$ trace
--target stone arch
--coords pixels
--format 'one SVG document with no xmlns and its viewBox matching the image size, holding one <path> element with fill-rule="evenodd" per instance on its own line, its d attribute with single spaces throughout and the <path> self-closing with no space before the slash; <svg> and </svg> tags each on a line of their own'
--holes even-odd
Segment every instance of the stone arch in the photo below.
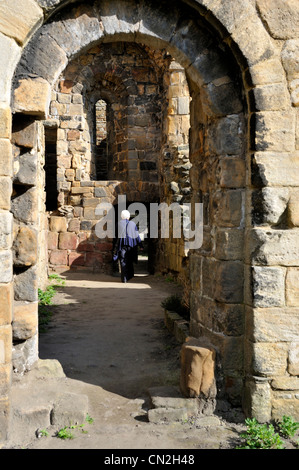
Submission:
<svg viewBox="0 0 299 470">
<path fill-rule="evenodd" d="M 269 200 L 273 201 L 280 190 L 277 186 L 279 176 L 283 185 L 288 186 L 286 172 L 283 172 L 286 160 L 280 153 L 292 164 L 290 153 L 294 135 L 294 114 L 286 97 L 287 89 L 284 72 L 270 38 L 257 14 L 251 2 L 219 2 L 215 0 L 199 0 L 192 4 L 212 27 L 216 29 L 225 44 L 234 51 L 240 66 L 246 86 L 250 118 L 248 126 L 251 138 L 247 161 L 247 183 L 253 186 L 245 192 L 248 203 L 248 217 L 247 246 L 252 245 L 256 257 L 253 261 L 249 252 L 245 271 L 251 270 L 252 263 L 256 262 L 262 272 L 264 266 L 272 263 L 269 259 L 269 242 L 274 240 L 270 229 L 267 233 L 254 227 L 257 221 L 253 221 L 254 230 L 250 229 L 251 191 L 258 196 L 266 186 L 270 186 L 269 190 L 260 197 L 252 198 L 253 203 L 257 200 L 263 217 L 257 222 L 267 226 L 273 225 L 273 214 L 266 210 Z M 267 354 L 263 350 L 264 343 L 271 341 L 272 335 L 260 335 L 251 328 L 247 330 L 247 343 L 250 347 L 247 356 L 246 373 L 250 379 L 248 387 L 249 401 L 248 410 L 266 420 L 271 414 L 270 382 L 271 374 L 263 371 L 263 360 Z M 56 78 L 50 75 L 45 78 L 39 67 L 26 69 L 26 64 L 23 60 L 17 71 L 18 82 L 13 90 L 13 112 L 28 114 L 44 118 L 49 100 L 51 87 L 50 82 Z M 122 20 L 108 25 L 113 15 L 105 15 L 105 8 L 109 7 L 107 2 L 103 2 L 104 24 L 101 37 L 110 38 L 143 40 L 149 31 L 145 29 L 153 27 L 154 35 L 148 34 L 148 40 L 153 44 L 162 40 L 167 44 L 165 33 L 160 35 L 158 29 L 161 22 L 143 25 L 139 21 L 126 23 L 127 14 L 130 10 L 127 3 L 123 6 L 114 5 L 113 17 Z M 13 44 L 9 37 L 4 39 L 13 53 L 9 59 L 9 80 L 5 81 L 5 102 L 9 102 L 9 84 L 14 66 L 20 56 L 20 45 L 24 45 L 42 21 L 42 11 L 37 7 L 36 14 L 20 33 L 9 36 L 17 37 L 18 45 Z M 249 286 L 249 297 L 246 308 L 249 326 L 253 323 L 263 328 L 264 322 L 269 325 L 269 319 L 261 311 L 257 312 L 254 295 Z M 67 53 L 59 45 L 57 70 L 67 62 Z M 5 138 L 9 137 L 10 117 L 5 106 L 0 108 L 6 123 Z M 262 393 L 265 406 L 261 414 L 255 407 L 255 399 Z M 58 43 L 52 38 L 47 43 L 46 30 L 40 38 L 41 41 L 56 50 Z M 216 85 L 213 81 L 201 84 L 208 97 Z M 31 46 L 38 49 L 36 56 L 41 63 L 46 62 L 41 49 L 33 40 Z M 193 75 L 194 70 L 193 63 L 185 66 L 189 69 L 189 75 L 196 83 L 197 77 Z M 91 41 L 98 42 L 96 20 L 94 20 L 94 38 L 90 37 Z M 291 234 L 285 231 L 283 237 L 294 239 L 296 230 Z M 50 7 L 45 7 L 45 15 L 54 14 Z M 252 380 L 253 375 L 261 375 L 265 380 Z M 68 5 L 67 1 L 62 2 L 56 1 L 55 6 Z M 71 53 L 76 53 L 75 41 Z M 30 46 L 23 56 L 29 54 Z M 275 244 L 275 248 L 280 254 L 280 249 Z M 276 161 L 275 169 L 273 165 L 273 157 Z M 277 230 L 275 235 L 283 236 Z M 133 32 L 132 25 L 137 26 Z M 69 32 L 66 26 L 64 33 Z M 27 103 L 23 102 L 27 95 Z M 255 275 L 259 274 L 256 268 Z"/>
<path fill-rule="evenodd" d="M 232 363 L 227 357 L 227 345 L 218 340 L 219 331 L 227 328 L 226 321 L 233 311 L 239 325 L 233 339 L 237 357 L 241 357 L 243 330 L 241 324 L 244 313 L 243 275 L 244 265 L 244 255 L 241 239 L 244 234 L 245 160 L 246 129 L 245 125 L 246 101 L 242 90 L 240 73 L 236 75 L 237 68 L 228 48 L 220 47 L 218 38 L 212 35 L 205 21 L 192 15 L 192 11 L 185 7 L 183 15 L 178 4 L 174 4 L 172 11 L 168 11 L 166 3 L 140 2 L 137 9 L 130 1 L 131 8 L 123 9 L 123 4 L 111 2 L 95 2 L 94 4 L 75 7 L 65 15 L 61 14 L 44 25 L 29 42 L 16 70 L 15 77 L 14 110 L 19 113 L 48 117 L 49 93 L 68 63 L 77 58 L 81 53 L 98 44 L 114 41 L 133 41 L 157 49 L 167 48 L 168 52 L 184 67 L 192 97 L 191 108 L 190 157 L 193 167 L 191 171 L 192 202 L 202 202 L 207 208 L 204 221 L 205 231 L 203 247 L 191 256 L 191 335 L 207 337 L 218 348 L 222 363 L 221 377 L 235 382 L 234 393 L 240 398 L 242 390 L 242 360 Z M 222 253 L 220 240 L 222 236 L 237 237 L 240 249 L 237 255 Z M 29 109 L 21 101 L 24 97 L 24 87 L 31 88 L 36 96 L 41 92 L 35 111 L 31 107 L 34 100 L 28 99 Z M 193 266 L 202 266 L 203 274 L 201 291 L 197 289 Z M 86 82 L 91 89 L 94 71 L 88 65 L 81 71 Z M 128 183 L 126 189 L 133 195 L 137 185 Z M 226 318 L 219 323 L 219 310 Z M 232 339 L 227 335 L 227 342 L 232 345 Z M 53 60 L 48 61 L 49 54 L 53 54 Z M 216 251 L 211 245 L 215 243 Z"/>
</svg>

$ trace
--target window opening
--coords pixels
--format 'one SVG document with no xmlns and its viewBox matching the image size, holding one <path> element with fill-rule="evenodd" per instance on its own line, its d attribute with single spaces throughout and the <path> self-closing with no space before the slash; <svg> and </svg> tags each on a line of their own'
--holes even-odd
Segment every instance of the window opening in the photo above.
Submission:
<svg viewBox="0 0 299 470">
<path fill-rule="evenodd" d="M 52 211 L 57 209 L 57 199 L 58 195 L 57 190 L 57 128 L 45 127 L 45 181 L 46 203 L 46 211 Z"/>
<path fill-rule="evenodd" d="M 99 99 L 95 105 L 95 133 L 96 155 L 96 174 L 98 180 L 104 180 L 108 179 L 108 151 L 107 128 L 107 103 L 103 100 Z"/>
</svg>

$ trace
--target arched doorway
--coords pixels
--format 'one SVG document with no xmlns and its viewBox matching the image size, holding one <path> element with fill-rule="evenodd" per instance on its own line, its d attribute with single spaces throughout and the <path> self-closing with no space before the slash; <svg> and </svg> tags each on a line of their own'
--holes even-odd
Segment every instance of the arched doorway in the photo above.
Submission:
<svg viewBox="0 0 299 470">
<path fill-rule="evenodd" d="M 174 184 L 164 174 L 174 166 L 174 153 L 182 145 L 178 138 L 175 149 L 172 135 L 185 134 L 189 139 L 189 166 L 184 164 L 177 170 L 186 171 L 191 193 L 189 199 L 191 203 L 203 203 L 205 210 L 203 246 L 190 254 L 191 335 L 207 337 L 218 350 L 221 364 L 220 378 L 228 395 L 237 402 L 241 400 L 243 375 L 244 257 L 243 245 L 245 196 L 245 151 L 247 146 L 246 123 L 247 110 L 242 88 L 240 71 L 232 54 L 209 29 L 208 24 L 199 16 L 193 19 L 193 11 L 176 5 L 171 15 L 163 7 L 144 6 L 140 11 L 143 25 L 134 37 L 126 32 L 110 35 L 101 43 L 106 34 L 97 29 L 101 7 L 100 1 L 98 10 L 85 6 L 76 7 L 62 20 L 56 21 L 52 18 L 28 44 L 15 75 L 15 107 L 18 108 L 17 95 L 26 82 L 23 71 L 29 68 L 43 81 L 48 80 L 52 91 L 47 121 L 57 121 L 58 210 L 50 216 L 50 240 L 56 240 L 50 250 L 49 260 L 52 267 L 68 265 L 100 267 L 109 252 L 91 250 L 91 245 L 107 249 L 107 243 L 96 243 L 92 230 L 95 219 L 95 205 L 102 199 L 116 198 L 115 190 L 121 194 L 130 194 L 129 200 L 151 202 L 148 191 L 144 201 L 145 185 L 164 202 Z M 95 164 L 90 146 L 92 129 L 88 109 L 93 111 L 100 92 L 104 98 L 105 93 L 110 96 L 110 106 L 114 114 L 113 137 L 119 140 L 110 142 L 114 161 L 110 173 L 118 183 L 101 184 L 95 177 Z M 56 62 L 50 70 L 45 70 L 41 56 L 43 40 L 53 45 L 53 37 L 59 49 Z M 164 247 L 165 263 L 171 258 L 174 266 L 180 264 L 183 256 L 174 242 Z M 179 70 L 168 72 L 173 59 L 179 63 L 178 69 L 183 69 L 188 83 L 188 95 L 180 96 Z M 68 26 L 78 25 L 82 28 L 86 21 L 92 26 L 87 36 L 70 40 Z M 239 253 L 223 252 L 223 238 L 238 240 Z M 227 324 L 232 315 L 236 318 L 232 330 Z M 60 32 L 59 21 L 64 21 L 65 28 Z M 169 105 L 162 104 L 171 102 L 173 114 L 169 114 Z M 161 29 L 161 17 L 168 26 Z M 120 35 L 124 42 L 113 42 Z M 171 85 L 166 83 L 166 77 L 171 81 Z M 101 90 L 95 92 L 100 82 Z M 161 150 L 164 139 L 164 155 Z"/>
<path fill-rule="evenodd" d="M 219 25 L 210 17 L 205 18 L 206 10 L 201 8 L 198 15 L 178 2 L 170 13 L 166 5 L 153 2 L 126 9 L 119 5 L 114 6 L 120 21 L 117 27 L 109 15 L 111 6 L 104 2 L 96 2 L 93 7 L 79 6 L 74 16 L 69 12 L 63 20 L 65 28 L 59 33 L 60 21 L 49 21 L 28 44 L 15 75 L 14 109 L 18 113 L 37 115 L 44 119 L 48 109 L 49 92 L 71 58 L 78 56 L 81 50 L 102 42 L 119 41 L 143 43 L 152 50 L 166 48 L 185 70 L 191 95 L 190 161 L 193 166 L 190 175 L 193 202 L 203 202 L 205 209 L 204 234 L 204 245 L 190 256 L 192 316 L 192 335 L 205 336 L 218 347 L 221 366 L 221 378 L 225 391 L 238 403 L 244 390 L 243 383 L 246 373 L 252 380 L 252 350 L 244 348 L 244 308 L 248 303 L 247 314 L 251 315 L 252 304 L 244 298 L 244 286 L 249 279 L 250 261 L 245 260 L 244 230 L 248 225 L 246 198 L 248 193 L 249 141 L 247 133 L 249 118 L 242 74 L 248 63 L 252 66 L 252 51 L 239 41 L 246 59 L 240 55 L 233 41 L 223 41 L 224 34 L 215 34 Z M 55 58 L 49 67 L 45 67 L 44 49 L 55 51 Z M 25 90 L 38 95 L 38 103 L 33 103 L 32 94 L 27 104 L 23 102 Z M 70 34 L 73 27 L 89 32 L 83 36 Z M 234 27 L 226 20 L 226 28 L 236 38 Z M 250 359 L 244 361 L 243 349 Z M 270 58 L 272 54 L 270 45 L 267 50 Z M 256 56 L 261 57 L 260 51 L 255 50 Z M 215 7 L 216 13 L 220 16 L 219 10 Z"/>
</svg>

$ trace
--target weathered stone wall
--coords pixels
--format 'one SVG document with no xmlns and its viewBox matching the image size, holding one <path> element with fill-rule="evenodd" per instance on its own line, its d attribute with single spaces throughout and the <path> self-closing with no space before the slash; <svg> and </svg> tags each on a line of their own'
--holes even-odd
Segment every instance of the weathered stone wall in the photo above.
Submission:
<svg viewBox="0 0 299 470">
<path fill-rule="evenodd" d="M 83 51 L 103 41 L 138 41 L 154 49 L 167 49 L 185 69 L 191 96 L 190 160 L 192 164 L 190 175 L 193 201 L 206 201 L 205 240 L 203 248 L 190 256 L 192 293 L 192 327 L 195 334 L 206 334 L 216 344 L 224 378 L 224 388 L 236 402 L 240 396 L 242 378 L 245 382 L 243 403 L 247 412 L 262 421 L 287 413 L 299 419 L 298 392 L 298 244 L 298 218 L 296 200 L 299 184 L 298 158 L 299 146 L 298 83 L 299 17 L 297 0 L 195 0 L 191 7 L 180 1 L 170 6 L 163 2 L 122 2 L 102 0 L 85 5 L 72 13 L 70 6 L 66 17 L 61 10 L 61 21 L 50 21 L 59 6 L 71 3 L 66 0 L 4 0 L 0 6 L 0 81 L 2 93 L 0 99 L 0 258 L 1 262 L 0 285 L 0 439 L 5 441 L 9 419 L 9 395 L 12 366 L 12 324 L 19 315 L 13 305 L 13 245 L 14 236 L 11 198 L 13 186 L 12 113 L 23 113 L 41 119 L 47 118 L 52 88 L 68 63 Z M 247 105 L 247 113 L 236 108 L 236 95 L 231 93 L 237 80 Z M 243 300 L 240 304 L 240 289 L 230 291 L 232 281 L 239 285 L 238 270 L 244 274 Z M 240 123 L 244 138 L 244 153 L 232 148 L 234 140 L 238 143 Z M 237 70 L 230 61 L 223 60 L 225 49 L 231 51 L 238 64 Z M 209 30 L 219 41 L 219 47 L 209 40 Z M 36 186 L 25 191 L 30 198 Z M 240 318 L 240 306 L 245 308 L 245 316 Z M 241 180 L 245 161 L 245 183 Z M 11 83 L 18 63 L 15 81 Z M 233 105 L 223 113 L 224 106 Z M 32 228 L 26 220 L 25 229 Z M 197 25 L 204 20 L 206 27 Z M 231 176 L 236 186 L 230 185 Z M 224 140 L 225 128 L 229 129 Z M 213 314 L 209 315 L 208 303 Z M 245 224 L 241 231 L 241 219 Z"/>
</svg>

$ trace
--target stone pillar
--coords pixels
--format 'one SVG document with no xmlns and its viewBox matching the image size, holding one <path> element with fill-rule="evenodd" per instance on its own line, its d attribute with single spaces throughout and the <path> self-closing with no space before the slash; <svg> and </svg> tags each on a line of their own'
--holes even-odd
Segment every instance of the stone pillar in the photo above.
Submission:
<svg viewBox="0 0 299 470">
<path fill-rule="evenodd" d="M 36 122 L 34 118 L 20 114 L 14 116 L 12 130 L 12 139 L 14 156 L 13 194 L 11 206 L 14 227 L 13 232 L 14 299 L 13 338 L 13 350 L 12 359 L 14 373 L 21 374 L 32 368 L 38 358 L 38 287 L 44 288 L 47 276 L 46 269 L 46 253 L 44 244 L 46 228 L 44 187 L 43 130 L 43 124 Z"/>
<path fill-rule="evenodd" d="M 216 352 L 214 348 L 206 342 L 204 338 L 199 339 L 188 337 L 181 350 L 181 368 L 180 387 L 183 395 L 189 398 L 197 398 L 199 401 L 199 408 L 203 411 L 205 410 L 209 412 L 213 411 L 215 406 L 216 390 L 215 365 L 216 363 Z"/>
<path fill-rule="evenodd" d="M 4 105 L 0 105 L 0 147 L 1 151 L 0 172 L 0 264 L 1 268 L 0 273 L 0 442 L 5 440 L 8 434 L 10 410 L 10 403 L 9 398 L 12 373 L 12 327 L 11 327 L 13 311 L 12 263 L 12 254 L 11 250 L 12 240 L 12 216 L 10 212 L 10 200 L 12 189 L 11 179 L 12 177 L 12 156 L 11 145 L 9 140 L 11 135 L 11 113 L 9 108 Z"/>
</svg>

